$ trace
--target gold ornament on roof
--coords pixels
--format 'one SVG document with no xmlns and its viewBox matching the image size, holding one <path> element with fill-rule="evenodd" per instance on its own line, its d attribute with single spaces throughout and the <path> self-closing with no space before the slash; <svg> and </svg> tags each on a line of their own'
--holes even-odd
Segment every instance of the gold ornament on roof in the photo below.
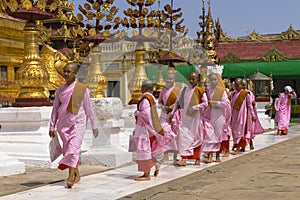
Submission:
<svg viewBox="0 0 300 200">
<path fill-rule="evenodd" d="M 18 4 L 17 0 L 11 0 L 7 5 L 11 12 L 12 11 L 13 12 L 17 10 L 19 5 Z"/>
<path fill-rule="evenodd" d="M 90 30 L 89 28 L 88 34 L 92 36 L 96 35 L 96 31 L 95 28 L 91 28 Z"/>
<path fill-rule="evenodd" d="M 23 0 L 21 5 L 22 7 L 23 8 L 28 9 L 32 8 L 32 4 L 30 0 Z"/>
<path fill-rule="evenodd" d="M 51 7 L 49 7 L 51 12 L 56 10 L 58 7 L 57 3 L 55 2 L 54 2 L 49 6 Z"/>
<path fill-rule="evenodd" d="M 104 30 L 103 35 L 102 33 L 103 36 L 108 38 L 108 37 L 112 36 L 111 35 L 109 30 Z"/>
<path fill-rule="evenodd" d="M 37 3 L 37 8 L 39 8 L 41 10 L 45 11 L 46 5 L 46 4 L 45 0 L 39 0 Z"/>
</svg>

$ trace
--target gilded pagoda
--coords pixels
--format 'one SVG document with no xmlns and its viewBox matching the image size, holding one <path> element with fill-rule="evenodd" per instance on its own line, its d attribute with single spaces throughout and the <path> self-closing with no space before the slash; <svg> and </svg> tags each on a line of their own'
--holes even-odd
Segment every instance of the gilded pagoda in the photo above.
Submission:
<svg viewBox="0 0 300 200">
<path fill-rule="evenodd" d="M 230 79 L 238 77 L 249 77 L 258 71 L 269 77 L 272 76 L 274 84 L 274 94 L 278 93 L 282 86 L 288 84 L 296 87 L 300 82 L 300 30 L 295 30 L 291 24 L 285 31 L 278 33 L 261 35 L 255 31 L 244 37 L 235 38 L 228 36 L 222 28 L 220 20 L 214 21 L 211 15 L 210 4 L 207 15 L 203 5 L 200 27 L 199 37 L 194 39 L 186 36 L 187 32 L 180 36 L 168 39 L 168 32 L 158 37 L 157 32 L 147 33 L 150 36 L 163 39 L 165 44 L 172 43 L 172 49 L 177 55 L 190 60 L 186 61 L 193 64 L 204 61 L 203 54 L 210 56 L 211 60 L 224 66 L 223 77 Z M 67 0 L 48 0 L 45 10 L 54 14 L 52 18 L 43 20 L 37 20 L 36 24 L 41 34 L 38 40 L 41 60 L 49 75 L 49 82 L 47 90 L 56 90 L 64 81 L 62 77 L 62 67 L 71 60 L 82 62 L 87 53 L 83 47 L 81 40 L 86 34 L 80 25 L 81 21 L 74 14 L 74 3 Z M 0 50 L 0 105 L 10 106 L 19 95 L 20 89 L 16 82 L 16 73 L 22 65 L 25 52 L 24 43 L 24 28 L 27 21 L 9 16 L 5 11 L 2 0 L 0 7 Z M 132 42 L 123 39 L 116 42 L 101 43 L 101 65 L 103 69 L 102 73 L 107 78 L 107 87 L 106 91 L 107 97 L 114 96 L 120 97 L 124 104 L 128 103 L 130 96 L 128 89 L 128 85 L 134 77 L 133 72 L 136 66 L 134 53 L 137 46 Z M 149 54 L 144 57 L 148 79 L 152 77 L 149 73 L 151 67 Z M 128 33 L 117 29 L 114 35 L 120 38 L 128 38 Z M 81 70 L 89 68 L 88 62 Z M 165 50 L 170 50 L 167 44 Z M 206 52 L 200 52 L 200 47 Z M 82 80 L 86 77 L 79 76 Z M 121 22 L 126 25 L 125 20 Z M 149 50 L 148 46 L 144 49 Z M 295 87 L 298 93 L 299 89 Z"/>
</svg>

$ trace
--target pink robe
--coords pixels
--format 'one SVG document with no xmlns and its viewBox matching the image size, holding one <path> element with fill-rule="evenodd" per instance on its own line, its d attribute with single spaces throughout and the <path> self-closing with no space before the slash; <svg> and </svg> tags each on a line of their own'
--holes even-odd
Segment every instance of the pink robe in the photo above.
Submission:
<svg viewBox="0 0 300 200">
<path fill-rule="evenodd" d="M 160 117 L 160 121 L 164 131 L 164 137 L 161 138 L 160 143 L 162 147 L 161 149 L 163 152 L 170 151 L 178 151 L 178 142 L 177 137 L 179 126 L 180 111 L 178 109 L 174 114 L 174 115 L 171 122 L 169 120 L 171 113 L 167 113 L 163 111 L 161 111 Z M 166 105 L 166 104 L 171 93 L 174 87 L 170 87 L 172 88 L 164 88 L 160 93 L 160 95 L 158 101 L 158 105 Z"/>
<path fill-rule="evenodd" d="M 56 127 L 63 143 L 62 150 L 63 158 L 59 162 L 59 169 L 65 169 L 68 167 L 76 168 L 76 167 L 79 162 L 79 156 L 84 135 L 86 129 L 88 117 L 90 119 L 93 130 L 97 128 L 97 122 L 91 105 L 89 93 L 89 89 L 87 88 L 79 110 L 77 115 L 67 111 L 67 107 L 74 89 L 76 81 L 72 83 L 69 85 L 65 84 L 58 88 L 54 101 L 53 106 L 52 112 L 50 120 L 50 131 L 54 131 Z"/>
<path fill-rule="evenodd" d="M 216 152 L 220 150 L 220 146 L 222 141 L 227 141 L 228 139 L 228 133 L 229 135 L 227 120 L 228 122 L 228 113 L 226 113 L 226 112 L 230 106 L 230 102 L 227 95 L 225 91 L 224 92 L 221 99 L 221 100 L 216 102 L 216 106 L 208 106 L 204 113 L 203 117 L 205 126 L 204 131 L 204 138 L 203 142 L 202 151 L 207 153 L 212 152 Z M 215 90 L 214 88 L 208 88 L 206 94 L 207 92 L 207 96 L 208 100 L 212 100 Z"/>
<path fill-rule="evenodd" d="M 194 92 L 194 88 L 186 87 L 184 95 L 184 106 L 183 110 L 181 107 L 181 118 L 179 124 L 178 142 L 179 146 L 179 153 L 183 156 L 193 156 L 195 148 L 200 146 L 201 144 L 202 146 L 203 138 L 203 123 L 202 116 L 201 116 L 204 109 L 204 108 L 208 106 L 208 103 L 206 94 L 204 93 L 201 100 L 202 100 L 201 104 L 197 105 L 197 106 L 199 110 L 194 118 L 187 115 L 186 114 L 190 101 Z M 183 92 L 183 89 L 182 89 L 177 99 L 175 104 L 175 108 L 178 106 L 180 97 L 182 92 Z M 173 109 L 172 113 L 174 113 L 175 109 Z"/>
<path fill-rule="evenodd" d="M 231 124 L 232 134 L 234 144 L 239 144 L 240 141 L 242 137 L 246 137 L 244 138 L 249 142 L 251 138 L 251 131 L 245 129 L 249 127 L 252 131 L 252 126 L 246 126 L 248 122 L 247 123 L 248 118 L 250 121 L 255 115 L 253 111 L 253 108 L 249 93 L 246 96 L 241 106 L 240 110 L 237 110 L 233 107 L 239 95 L 240 91 L 235 90 L 232 94 L 231 106 L 232 108 Z"/>
<path fill-rule="evenodd" d="M 260 134 L 265 132 L 264 129 L 261 124 L 259 120 L 257 112 L 256 105 L 253 105 L 253 102 L 255 102 L 255 95 L 250 91 L 249 90 L 249 95 L 251 103 L 253 107 L 253 111 L 256 118 L 256 120 L 254 123 L 251 118 L 249 119 L 248 117 L 248 124 L 252 127 L 247 128 L 248 131 L 250 131 L 250 139 L 254 139 L 255 137 L 255 135 Z M 251 113 L 249 113 L 247 114 L 251 115 Z M 250 112 L 250 110 L 247 111 Z"/>
<path fill-rule="evenodd" d="M 153 145 L 151 148 L 150 136 L 159 137 L 160 135 L 155 131 L 152 118 L 151 112 L 151 108 L 150 103 L 147 98 L 143 98 L 146 94 L 151 95 L 155 100 L 155 98 L 151 93 L 147 92 L 143 94 L 142 93 L 141 100 L 138 105 L 138 110 L 134 113 L 136 117 L 136 126 L 134 132 L 134 136 L 136 144 L 136 161 L 138 164 L 138 171 L 149 172 L 154 163 L 154 162 L 151 161 L 154 159 L 152 155 L 152 151 L 156 149 L 157 144 L 155 140 Z"/>
<path fill-rule="evenodd" d="M 284 93 L 280 93 L 279 97 L 277 103 L 276 101 L 277 105 L 276 104 L 275 109 L 277 106 L 277 114 L 276 118 L 278 125 L 278 130 L 284 130 L 288 129 L 290 121 L 291 113 L 291 105 L 288 105 L 288 95 Z M 291 98 L 297 98 L 297 96 L 295 92 L 293 91 L 291 94 Z"/>
</svg>

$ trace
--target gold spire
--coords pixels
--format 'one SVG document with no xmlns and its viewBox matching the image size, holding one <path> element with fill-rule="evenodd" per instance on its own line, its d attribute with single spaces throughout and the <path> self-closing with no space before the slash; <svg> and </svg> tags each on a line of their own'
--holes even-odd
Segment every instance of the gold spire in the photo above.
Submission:
<svg viewBox="0 0 300 200">
<path fill-rule="evenodd" d="M 215 62 L 217 58 L 216 52 L 215 50 L 213 34 L 214 23 L 212 18 L 210 4 L 210 0 L 208 3 L 208 6 L 209 4 L 208 11 L 206 25 L 206 30 L 205 37 L 204 48 L 208 54 L 211 58 L 213 62 Z"/>
</svg>

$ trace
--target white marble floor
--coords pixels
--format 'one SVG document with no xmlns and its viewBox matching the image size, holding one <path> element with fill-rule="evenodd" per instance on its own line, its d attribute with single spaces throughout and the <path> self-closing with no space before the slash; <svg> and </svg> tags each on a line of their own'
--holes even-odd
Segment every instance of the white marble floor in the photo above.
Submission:
<svg viewBox="0 0 300 200">
<path fill-rule="evenodd" d="M 102 199 L 100 200 L 109 199 L 107 200 L 117 199 L 136 192 L 176 179 L 217 164 L 218 163 L 206 164 L 203 163 L 199 166 L 188 165 L 185 167 L 175 167 L 170 162 L 162 164 L 159 176 L 157 177 L 152 177 L 150 181 L 140 182 L 133 181 L 135 177 L 141 175 L 141 173 L 137 172 L 137 165 L 135 164 L 128 166 L 111 170 L 101 173 L 82 177 L 81 181 L 71 189 L 64 189 L 65 182 L 61 182 L 14 194 L 2 197 L 0 199 L 11 200 L 23 200 L 27 199 L 36 200 L 42 200 L 49 199 L 62 200 L 66 199 L 79 200 L 83 199 L 87 200 Z M 290 127 L 289 134 L 286 136 L 277 136 L 274 130 L 257 136 L 254 141 L 255 150 L 250 152 L 247 147 L 247 152 L 244 153 L 237 156 L 230 156 L 227 158 L 222 158 L 223 163 L 240 156 L 242 156 L 248 153 L 254 152 L 258 150 L 277 143 L 290 139 L 299 135 L 300 125 Z"/>
</svg>

